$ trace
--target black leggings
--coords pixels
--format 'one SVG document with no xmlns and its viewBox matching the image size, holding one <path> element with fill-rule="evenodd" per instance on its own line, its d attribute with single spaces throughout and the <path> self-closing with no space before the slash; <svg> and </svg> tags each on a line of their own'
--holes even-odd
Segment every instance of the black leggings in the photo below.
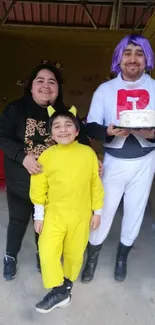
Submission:
<svg viewBox="0 0 155 325">
<path fill-rule="evenodd" d="M 23 238 L 25 234 L 31 216 L 33 216 L 33 205 L 30 200 L 29 198 L 24 198 L 7 188 L 7 197 L 9 213 L 9 222 L 7 232 L 6 254 L 16 258 L 18 253 L 20 250 L 22 243 Z M 38 250 L 38 234 L 35 233 L 35 240 Z"/>
</svg>

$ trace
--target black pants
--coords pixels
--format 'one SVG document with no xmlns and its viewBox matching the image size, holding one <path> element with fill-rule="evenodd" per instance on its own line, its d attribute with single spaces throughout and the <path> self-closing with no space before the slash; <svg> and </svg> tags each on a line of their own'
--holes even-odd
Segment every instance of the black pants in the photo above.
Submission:
<svg viewBox="0 0 155 325">
<path fill-rule="evenodd" d="M 16 258 L 18 253 L 20 250 L 22 243 L 23 238 L 25 234 L 27 227 L 31 217 L 33 214 L 33 205 L 30 200 L 29 198 L 24 198 L 21 196 L 13 192 L 9 189 L 7 187 L 7 197 L 9 213 L 9 221 L 7 233 L 7 235 L 6 254 Z M 35 234 L 35 238 L 36 246 L 38 243 L 38 234 Z"/>
</svg>

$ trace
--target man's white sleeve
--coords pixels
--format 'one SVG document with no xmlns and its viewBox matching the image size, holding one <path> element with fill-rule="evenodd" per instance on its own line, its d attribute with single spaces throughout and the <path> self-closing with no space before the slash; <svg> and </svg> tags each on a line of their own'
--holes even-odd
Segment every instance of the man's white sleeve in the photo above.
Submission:
<svg viewBox="0 0 155 325">
<path fill-rule="evenodd" d="M 105 95 L 101 94 L 100 86 L 95 92 L 92 98 L 92 99 L 90 107 L 87 119 L 87 123 L 92 123 L 94 122 L 100 125 L 104 125 L 104 96 Z"/>
</svg>

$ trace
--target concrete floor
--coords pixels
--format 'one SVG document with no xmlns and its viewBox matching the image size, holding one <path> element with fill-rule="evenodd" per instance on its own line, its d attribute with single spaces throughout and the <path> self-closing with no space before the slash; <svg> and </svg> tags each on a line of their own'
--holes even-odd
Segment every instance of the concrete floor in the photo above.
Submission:
<svg viewBox="0 0 155 325">
<path fill-rule="evenodd" d="M 155 233 L 152 229 L 152 218 L 150 210 L 147 211 L 141 232 L 134 249 L 129 256 L 128 277 L 124 283 L 116 283 L 113 278 L 113 271 L 115 259 L 116 247 L 118 241 L 120 222 L 119 213 L 115 220 L 112 230 L 102 249 L 99 263 L 94 281 L 88 285 L 82 285 L 79 280 L 75 283 L 72 302 L 68 308 L 54 310 L 52 313 L 45 315 L 38 314 L 34 309 L 34 305 L 44 295 L 45 291 L 42 286 L 41 275 L 35 271 L 35 246 L 33 240 L 33 233 L 32 224 L 30 224 L 26 235 L 24 241 L 21 253 L 19 257 L 19 268 L 17 278 L 10 282 L 4 282 L 2 275 L 2 270 L 3 256 L 5 248 L 6 230 L 8 219 L 8 215 L 6 203 L 5 192 L 0 192 L 0 208 L 1 212 L 0 225 L 0 261 L 1 265 L 0 272 L 0 325 L 44 325 L 135 325 L 155 325 Z"/>
</svg>

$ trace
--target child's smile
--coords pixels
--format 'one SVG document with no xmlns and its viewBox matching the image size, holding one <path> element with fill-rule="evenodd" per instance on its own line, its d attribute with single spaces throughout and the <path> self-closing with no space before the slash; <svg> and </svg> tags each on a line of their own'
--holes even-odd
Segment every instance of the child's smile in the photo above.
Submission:
<svg viewBox="0 0 155 325">
<path fill-rule="evenodd" d="M 72 120 L 67 117 L 62 116 L 58 116 L 53 123 L 52 128 L 52 139 L 56 141 L 58 144 L 62 144 L 66 145 L 71 143 L 74 142 L 74 141 L 78 134 L 78 132 Z"/>
</svg>

